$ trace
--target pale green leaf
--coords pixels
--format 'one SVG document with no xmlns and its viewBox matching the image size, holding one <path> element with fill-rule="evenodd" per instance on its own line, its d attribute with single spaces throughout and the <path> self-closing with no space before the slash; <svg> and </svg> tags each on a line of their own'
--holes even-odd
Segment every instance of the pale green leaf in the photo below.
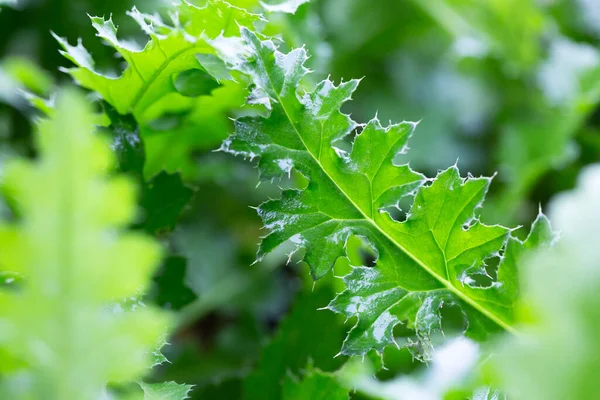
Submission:
<svg viewBox="0 0 600 400">
<path fill-rule="evenodd" d="M 498 150 L 503 174 L 509 182 L 507 189 L 499 194 L 500 202 L 498 213 L 514 214 L 515 204 L 523 199 L 541 177 L 549 171 L 566 165 L 576 157 L 579 151 L 573 139 L 580 131 L 600 102 L 600 54 L 596 48 L 562 39 L 554 39 L 551 44 L 549 59 L 542 64 L 538 76 L 545 96 L 541 104 L 518 118 L 514 118 L 502 127 Z"/>
<path fill-rule="evenodd" d="M 523 324 L 519 336 L 502 343 L 497 350 L 500 354 L 495 361 L 501 388 L 506 390 L 510 399 L 546 400 L 595 398 L 598 390 L 596 372 L 600 365 L 600 346 L 598 340 L 600 329 L 600 299 L 598 295 L 600 287 L 600 277 L 598 263 L 600 252 L 597 243 L 600 224 L 600 214 L 596 211 L 600 200 L 600 166 L 596 164 L 586 169 L 581 173 L 577 187 L 572 191 L 559 195 L 551 201 L 549 214 L 561 237 L 553 246 L 543 250 L 529 259 L 529 268 L 523 270 L 524 296 L 526 307 L 523 311 Z"/>
<path fill-rule="evenodd" d="M 512 73 L 524 73 L 534 68 L 542 55 L 540 41 L 547 28 L 548 23 L 543 12 L 534 0 L 489 0 L 485 1 L 469 0 L 414 0 L 414 4 L 421 8 L 457 41 L 455 47 L 460 55 L 481 57 L 490 54 L 498 56 Z M 513 12 L 518 8 L 519 13 Z"/>
<path fill-rule="evenodd" d="M 262 179 L 271 179 L 297 171 L 310 181 L 305 189 L 284 190 L 281 198 L 265 202 L 257 209 L 269 232 L 260 245 L 259 259 L 287 241 L 306 250 L 304 259 L 316 279 L 330 272 L 337 258 L 345 256 L 345 242 L 352 236 L 360 236 L 372 247 L 377 257 L 376 267 L 358 266 L 344 279 L 348 288 L 328 306 L 332 310 L 359 319 L 342 348 L 342 354 L 363 355 L 371 349 L 381 351 L 393 341 L 393 327 L 406 318 L 417 327 L 421 337 L 426 340 L 430 332 L 440 328 L 439 311 L 445 305 L 459 305 L 465 315 L 467 336 L 483 340 L 490 334 L 504 330 L 513 332 L 516 274 L 502 261 L 495 273 L 498 277 L 483 286 L 469 280 L 495 258 L 501 258 L 511 231 L 501 226 L 488 226 L 479 221 L 477 210 L 481 205 L 491 180 L 487 178 L 461 177 L 455 165 L 439 173 L 435 179 L 428 179 L 405 165 L 394 165 L 394 156 L 407 150 L 406 143 L 417 124 L 404 122 L 383 127 L 376 118 L 361 126 L 339 111 L 357 87 L 358 81 L 341 82 L 337 87 L 329 79 L 319 83 L 313 92 L 301 93 L 296 89 L 308 70 L 303 66 L 307 56 L 303 48 L 281 54 L 270 41 L 261 41 L 252 32 L 242 28 L 243 43 L 237 42 L 238 53 L 225 53 L 232 48 L 232 40 L 211 42 L 230 66 L 251 76 L 256 87 L 263 95 L 270 114 L 267 118 L 249 117 L 236 120 L 236 132 L 222 144 L 222 150 L 249 158 L 260 157 L 259 168 Z M 414 202 L 405 221 L 394 220 L 390 211 L 399 208 L 399 200 L 414 195 Z M 349 151 L 344 143 L 355 130 L 359 131 Z"/>
<path fill-rule="evenodd" d="M 127 179 L 120 176 L 109 178 L 108 172 L 115 162 L 107 144 L 94 133 L 94 117 L 83 96 L 71 90 L 59 92 L 56 109 L 51 119 L 41 121 L 36 139 L 40 156 L 37 161 L 16 160 L 8 164 L 4 172 L 4 188 L 18 209 L 19 221 L 13 224 L 5 223 L 0 230 L 2 253 L 0 264 L 3 270 L 19 273 L 24 277 L 17 292 L 6 290 L 0 294 L 1 322 L 0 345 L 11 358 L 22 361 L 22 365 L 2 377 L 2 388 L 19 387 L 27 392 L 23 398 L 68 399 L 97 399 L 107 382 L 136 381 L 153 363 L 152 351 L 167 328 L 165 315 L 149 307 L 125 307 L 123 299 L 133 299 L 146 288 L 161 255 L 161 246 L 145 235 L 124 232 L 136 213 L 135 186 Z M 29 382 L 24 387 L 18 382 Z"/>
<path fill-rule="evenodd" d="M 53 84 L 52 79 L 46 71 L 38 67 L 31 61 L 25 58 L 17 57 L 6 57 L 0 64 L 0 101 L 13 105 L 15 107 L 21 107 L 28 104 L 23 99 L 22 94 L 26 91 L 31 91 L 45 96 L 51 89 Z"/>
<path fill-rule="evenodd" d="M 188 395 L 192 388 L 191 385 L 178 384 L 174 382 L 169 382 L 154 384 L 150 384 L 141 382 L 140 385 L 144 392 L 144 400 L 183 400 L 188 398 Z"/>
</svg>

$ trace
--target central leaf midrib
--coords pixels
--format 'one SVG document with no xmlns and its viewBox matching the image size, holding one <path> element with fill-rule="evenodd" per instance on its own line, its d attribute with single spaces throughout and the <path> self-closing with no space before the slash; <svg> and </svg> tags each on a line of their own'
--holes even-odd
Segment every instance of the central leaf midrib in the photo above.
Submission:
<svg viewBox="0 0 600 400">
<path fill-rule="evenodd" d="M 337 183 L 311 151 L 305 142 L 297 127 L 287 110 L 284 103 L 281 98 L 274 85 L 270 74 L 265 65 L 265 71 L 272 89 L 286 117 L 301 141 L 308 154 L 312 157 L 315 162 L 334 185 L 363 217 L 367 221 L 385 237 L 413 260 L 455 295 L 507 331 L 516 334 L 517 330 L 505 322 L 499 317 L 485 308 L 479 303 L 459 290 L 450 282 L 437 274 L 416 256 L 409 251 L 386 232 L 357 205 L 352 199 Z"/>
</svg>

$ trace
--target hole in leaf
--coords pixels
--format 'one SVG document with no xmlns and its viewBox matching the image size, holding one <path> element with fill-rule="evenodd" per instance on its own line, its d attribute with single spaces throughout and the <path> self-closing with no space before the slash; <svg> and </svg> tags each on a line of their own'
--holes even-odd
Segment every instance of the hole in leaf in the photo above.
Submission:
<svg viewBox="0 0 600 400">
<path fill-rule="evenodd" d="M 335 149 L 339 150 L 338 153 L 340 152 L 350 154 L 355 138 L 361 133 L 363 128 L 359 126 L 357 128 L 346 135 L 334 141 L 332 145 Z"/>
<path fill-rule="evenodd" d="M 173 83 L 177 91 L 182 95 L 188 97 L 196 97 L 205 95 L 209 95 L 212 91 L 220 86 L 209 74 L 199 69 L 191 69 L 178 74 L 175 78 Z"/>
<path fill-rule="evenodd" d="M 360 253 L 360 254 L 362 261 L 362 265 L 370 268 L 375 266 L 377 259 L 377 258 L 373 251 L 370 249 L 361 248 Z"/>
<path fill-rule="evenodd" d="M 476 220 L 474 219 L 472 219 L 466 222 L 462 225 L 462 229 L 465 231 L 469 230 L 474 224 L 475 226 Z"/>
<path fill-rule="evenodd" d="M 371 268 L 375 266 L 378 256 L 378 255 L 375 249 L 365 238 L 359 237 L 361 242 L 361 246 L 359 250 L 359 254 L 361 262 L 360 265 Z"/>
<path fill-rule="evenodd" d="M 441 318 L 441 325 L 442 331 L 446 337 L 456 336 L 462 334 L 466 330 L 467 326 L 467 322 L 463 313 L 461 309 L 457 304 L 451 303 L 444 303 L 439 311 Z"/>
<path fill-rule="evenodd" d="M 483 264 L 479 266 L 466 269 L 461 280 L 465 284 L 473 288 L 488 288 L 494 285 L 497 280 L 498 268 L 501 261 L 501 256 L 497 255 L 485 259 Z"/>
<path fill-rule="evenodd" d="M 409 216 L 411 207 L 414 202 L 414 196 L 408 195 L 400 198 L 396 204 L 383 208 L 382 211 L 387 212 L 393 220 L 399 222 L 403 222 L 407 220 Z"/>
<path fill-rule="evenodd" d="M 299 190 L 303 190 L 307 187 L 309 182 L 307 178 L 302 174 L 295 169 L 293 167 L 290 171 L 289 175 L 282 175 L 274 180 L 279 188 L 283 190 L 292 189 Z"/>
<path fill-rule="evenodd" d="M 364 237 L 356 236 L 351 236 L 346 245 L 346 251 L 351 265 L 356 266 L 374 267 L 378 258 L 378 254 L 376 250 Z"/>
</svg>

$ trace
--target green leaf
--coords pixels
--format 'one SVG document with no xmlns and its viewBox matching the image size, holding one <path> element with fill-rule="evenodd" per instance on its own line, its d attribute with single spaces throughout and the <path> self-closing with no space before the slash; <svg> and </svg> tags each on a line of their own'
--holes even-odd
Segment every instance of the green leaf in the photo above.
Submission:
<svg viewBox="0 0 600 400">
<path fill-rule="evenodd" d="M 37 161 L 16 160 L 7 165 L 4 174 L 4 188 L 18 207 L 20 221 L 14 224 L 4 223 L 0 231 L 2 247 L 1 268 L 24 276 L 18 291 L 3 291 L 0 296 L 2 330 L 0 344 L 11 356 L 24 362 L 26 366 L 2 377 L 5 389 L 21 381 L 29 382 L 22 389 L 28 393 L 23 398 L 68 399 L 97 399 L 107 382 L 123 382 L 137 380 L 153 363 L 152 351 L 167 328 L 165 315 L 149 307 L 139 308 L 134 312 L 124 309 L 119 303 L 126 298 L 132 298 L 144 291 L 160 258 L 161 248 L 154 240 L 141 234 L 123 232 L 136 213 L 135 190 L 133 183 L 121 176 L 108 178 L 108 171 L 115 163 L 108 144 L 94 134 L 93 115 L 84 97 L 70 89 L 59 93 L 53 118 L 40 122 L 37 143 L 40 155 Z"/>
<path fill-rule="evenodd" d="M 150 384 L 139 382 L 144 392 L 144 400 L 183 400 L 189 398 L 188 395 L 192 388 L 192 385 L 184 385 L 173 382 L 169 382 L 154 384 Z"/>
<path fill-rule="evenodd" d="M 224 37 L 237 32 L 236 26 L 228 21 L 235 21 L 242 26 L 250 26 L 261 18 L 220 0 L 210 0 L 205 7 L 200 8 L 184 1 L 177 9 L 182 16 L 180 20 L 174 20 L 174 26 L 168 25 L 158 17 L 141 13 L 135 8 L 127 14 L 133 18 L 151 39 L 142 50 L 135 48 L 131 43 L 117 39 L 117 29 L 111 19 L 106 20 L 100 17 L 91 17 L 92 23 L 97 32 L 97 36 L 106 41 L 119 52 L 128 65 L 122 75 L 118 77 L 106 76 L 95 70 L 93 60 L 80 41 L 76 47 L 72 46 L 64 39 L 54 35 L 63 48 L 62 54 L 78 66 L 65 70 L 83 86 L 97 92 L 122 114 L 133 113 L 139 122 L 145 122 L 144 115 L 149 112 L 153 104 L 168 95 L 176 99 L 186 96 L 178 94 L 173 82 L 173 75 L 194 69 L 203 69 L 195 55 L 213 53 L 212 48 L 206 44 L 206 38 L 214 38 L 223 32 Z"/>
<path fill-rule="evenodd" d="M 14 56 L 5 58 L 2 63 L 1 66 L 4 71 L 22 85 L 26 89 L 41 94 L 45 94 L 49 93 L 53 85 L 53 81 L 48 72 L 40 68 L 28 59 Z"/>
<path fill-rule="evenodd" d="M 480 57 L 489 53 L 501 58 L 511 73 L 524 73 L 530 71 L 540 59 L 542 54 L 540 44 L 542 36 L 545 32 L 548 24 L 542 11 L 534 0 L 489 0 L 485 2 L 481 2 L 474 0 L 463 0 L 459 1 L 449 0 L 417 0 L 413 3 L 421 8 L 457 41 L 462 40 L 470 40 L 478 50 Z M 519 13 L 513 12 L 518 7 Z"/>
<path fill-rule="evenodd" d="M 276 334 L 268 345 L 264 349 L 257 367 L 244 381 L 244 400 L 278 400 L 289 396 L 289 387 L 282 392 L 281 385 L 285 378 L 285 387 L 293 384 L 289 380 L 289 374 L 300 375 L 310 361 L 314 367 L 324 370 L 332 371 L 341 366 L 343 359 L 334 358 L 343 340 L 342 323 L 336 315 L 317 309 L 322 305 L 326 304 L 333 294 L 330 286 L 320 284 L 314 291 L 300 294 L 292 310 L 282 322 Z M 306 382 L 306 391 L 315 383 Z M 310 329 L 307 329 L 307 323 L 311 323 Z"/>
<path fill-rule="evenodd" d="M 243 103 L 248 93 L 244 84 L 227 81 L 211 92 L 209 96 L 205 95 L 195 98 L 187 98 L 179 103 L 170 96 L 165 97 L 156 103 L 156 108 L 165 113 L 161 118 L 141 126 L 141 133 L 145 143 L 147 158 L 145 177 L 151 177 L 157 174 L 162 170 L 172 173 L 179 172 L 187 179 L 195 178 L 197 168 L 196 162 L 192 157 L 193 151 L 202 151 L 213 150 L 231 132 L 231 122 L 230 117 L 234 116 Z"/>
<path fill-rule="evenodd" d="M 600 365 L 600 347 L 597 339 L 600 332 L 600 299 L 598 295 L 600 284 L 598 261 L 600 253 L 597 243 L 600 223 L 600 214 L 596 211 L 600 197 L 600 166 L 596 164 L 583 170 L 575 190 L 557 195 L 551 202 L 549 214 L 561 237 L 554 245 L 540 251 L 529 259 L 529 268 L 522 271 L 525 290 L 523 294 L 525 306 L 522 311 L 520 335 L 499 344 L 494 362 L 500 388 L 504 389 L 510 397 L 516 399 L 549 400 L 569 398 L 591 398 L 597 391 L 597 379 L 594 373 Z"/>
<path fill-rule="evenodd" d="M 10 104 L 15 107 L 22 108 L 28 104 L 23 98 L 27 96 L 27 90 L 41 95 L 45 95 L 51 90 L 53 83 L 51 76 L 44 70 L 40 68 L 31 61 L 25 58 L 13 56 L 4 58 L 0 64 L 0 101 Z"/>
<path fill-rule="evenodd" d="M 157 234 L 164 231 L 172 231 L 181 213 L 192 197 L 194 192 L 188 187 L 184 185 L 179 174 L 169 174 L 163 171 L 145 185 L 141 201 L 141 205 L 145 211 L 145 220 L 143 224 L 144 229 L 150 233 Z"/>
<path fill-rule="evenodd" d="M 111 122 L 108 131 L 112 134 L 113 140 L 111 146 L 117 156 L 120 171 L 132 175 L 138 179 L 142 188 L 142 192 L 140 204 L 143 210 L 143 219 L 137 226 L 152 234 L 157 235 L 173 229 L 183 210 L 193 196 L 194 191 L 183 184 L 180 174 L 169 174 L 163 171 L 147 182 L 142 178 L 146 163 L 145 141 L 141 138 L 138 125 L 131 115 L 120 116 L 110 105 L 104 103 L 104 109 Z"/>
<path fill-rule="evenodd" d="M 175 310 L 179 310 L 193 301 L 198 297 L 193 292 L 186 284 L 185 279 L 187 263 L 186 257 L 173 256 L 166 259 L 163 266 L 156 275 L 154 279 L 156 283 L 155 293 L 153 297 L 155 302 L 161 306 Z"/>
<path fill-rule="evenodd" d="M 301 7 L 293 14 L 272 13 L 267 16 L 268 22 L 264 28 L 263 33 L 269 36 L 277 37 L 281 36 L 282 40 L 282 45 L 290 48 L 301 47 L 305 47 L 311 56 L 307 62 L 307 67 L 315 73 L 312 80 L 305 83 L 313 85 L 323 78 L 326 77 L 330 70 L 330 64 L 333 54 L 332 48 L 325 40 L 325 30 L 323 24 L 324 22 L 319 15 L 318 8 L 319 4 L 313 2 Z"/>
<path fill-rule="evenodd" d="M 237 25 L 250 27 L 262 18 L 220 0 L 209 0 L 204 7 L 198 7 L 184 1 L 178 5 L 172 25 L 163 22 L 158 16 L 144 14 L 135 9 L 128 13 L 151 39 L 143 49 L 136 48 L 131 42 L 118 39 L 116 27 L 110 18 L 92 17 L 92 23 L 98 36 L 114 48 L 127 63 L 127 67 L 121 75 L 117 77 L 103 74 L 96 70 L 91 56 L 80 41 L 76 46 L 72 46 L 64 39 L 54 35 L 63 48 L 62 54 L 77 66 L 66 70 L 80 85 L 98 93 L 121 114 L 133 114 L 141 127 L 143 137 L 153 137 L 148 142 L 148 161 L 145 173 L 149 179 L 165 167 L 170 173 L 179 170 L 197 144 L 190 138 L 189 131 L 194 130 L 195 136 L 203 136 L 202 128 L 210 128 L 210 124 L 204 124 L 206 117 L 197 122 L 198 114 L 203 116 L 202 107 L 207 103 L 196 96 L 190 97 L 188 90 L 181 91 L 181 79 L 185 79 L 186 74 L 197 74 L 207 70 L 197 58 L 199 54 L 209 55 L 215 53 L 206 41 L 221 35 L 228 37 L 239 32 Z M 243 98 L 244 88 L 238 83 L 232 82 L 233 89 L 218 96 L 211 111 L 220 112 L 221 118 L 226 120 L 229 109 L 239 107 Z M 153 122 L 163 116 L 172 113 L 190 113 L 183 123 L 184 128 L 162 133 L 162 140 L 157 143 Z M 171 148 L 171 141 L 176 141 L 175 149 L 179 148 L 182 140 L 186 145 L 184 153 L 186 157 L 181 157 L 181 150 L 165 156 L 163 148 Z M 222 140 L 224 133 L 219 133 L 214 141 Z"/>
<path fill-rule="evenodd" d="M 283 400 L 345 400 L 349 399 L 349 391 L 338 383 L 334 375 L 322 372 L 316 369 L 310 368 L 302 377 L 300 380 L 288 375 L 285 380 L 283 387 Z"/>
<path fill-rule="evenodd" d="M 376 118 L 361 126 L 339 111 L 357 87 L 358 81 L 341 82 L 337 87 L 329 80 L 322 81 L 311 93 L 297 93 L 298 84 L 308 71 L 303 65 L 307 57 L 304 48 L 281 54 L 270 41 L 261 41 L 249 30 L 242 28 L 245 48 L 238 54 L 225 56 L 222 41 L 212 43 L 231 66 L 251 76 L 256 87 L 253 93 L 261 93 L 264 103 L 270 111 L 268 118 L 248 117 L 236 120 L 236 132 L 220 147 L 224 151 L 249 158 L 260 157 L 258 164 L 262 180 L 290 174 L 293 168 L 310 180 L 305 189 L 285 190 L 280 199 L 265 202 L 257 209 L 270 233 L 262 240 L 258 255 L 259 259 L 287 241 L 307 250 L 303 260 L 309 265 L 313 276 L 318 279 L 329 272 L 337 259 L 345 255 L 345 243 L 351 235 L 363 237 L 378 257 L 375 267 L 359 266 L 344 278 L 348 289 L 328 305 L 331 310 L 359 319 L 342 348 L 342 354 L 365 355 L 371 348 L 380 351 L 393 341 L 393 328 L 404 318 L 419 326 L 425 340 L 432 329 L 442 326 L 439 320 L 440 308 L 449 303 L 461 306 L 467 322 L 466 332 L 471 338 L 484 339 L 490 334 L 504 330 L 513 332 L 515 291 L 505 289 L 515 285 L 516 276 L 501 262 L 495 279 L 483 288 L 467 279 L 495 257 L 500 257 L 510 236 L 510 230 L 501 226 L 488 226 L 479 221 L 477 210 L 481 205 L 491 180 L 487 178 L 461 178 L 456 165 L 440 172 L 435 179 L 428 179 L 405 165 L 394 165 L 393 158 L 406 150 L 406 142 L 417 124 L 404 122 L 383 127 Z M 405 196 L 414 196 L 414 202 L 405 221 L 394 220 L 391 213 Z M 343 149 L 344 143 L 355 130 L 359 131 L 349 151 Z"/>
<path fill-rule="evenodd" d="M 509 184 L 506 190 L 499 194 L 500 206 L 497 213 L 512 214 L 516 208 L 514 204 L 523 200 L 541 178 L 552 169 L 558 169 L 573 161 L 578 155 L 578 150 L 573 140 L 585 125 L 600 103 L 600 53 L 592 46 L 577 43 L 562 38 L 553 40 L 550 49 L 551 56 L 540 68 L 540 73 L 544 97 L 541 101 L 537 99 L 529 100 L 536 105 L 522 114 L 518 114 L 502 127 L 498 152 L 502 171 Z M 558 85 L 557 80 L 564 83 Z"/>
</svg>

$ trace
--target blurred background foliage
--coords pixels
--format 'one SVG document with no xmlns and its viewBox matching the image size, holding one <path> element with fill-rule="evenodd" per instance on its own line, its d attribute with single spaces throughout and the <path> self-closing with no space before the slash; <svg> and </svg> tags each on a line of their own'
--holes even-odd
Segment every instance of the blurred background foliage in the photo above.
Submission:
<svg viewBox="0 0 600 400">
<path fill-rule="evenodd" d="M 367 121 L 377 113 L 381 121 L 420 120 L 409 155 L 398 155 L 397 163 L 409 163 L 430 176 L 453 163 L 477 176 L 497 174 L 483 214 L 488 223 L 529 224 L 553 194 L 573 187 L 580 168 L 598 160 L 600 153 L 600 50 L 600 2 L 587 0 L 314 0 L 300 7 L 295 15 L 270 14 L 262 32 L 282 37 L 292 47 L 305 45 L 311 55 L 312 82 L 304 82 L 307 88 L 328 75 L 334 80 L 364 77 L 353 101 L 344 107 L 356 120 Z M 179 325 L 165 352 L 171 362 L 154 373 L 159 380 L 170 379 L 197 385 L 192 398 L 279 399 L 282 395 L 279 383 L 289 374 L 299 374 L 309 363 L 325 371 L 333 371 L 343 363 L 343 357 L 335 358 L 348 325 L 328 311 L 318 311 L 342 288 L 341 280 L 330 277 L 313 284 L 305 267 L 287 263 L 286 249 L 257 264 L 253 264 L 261 223 L 251 207 L 279 194 L 279 186 L 295 182 L 258 183 L 255 169 L 238 160 L 215 151 L 232 127 L 229 118 L 240 114 L 245 93 L 209 78 L 183 74 L 174 78 L 176 91 L 192 99 L 187 106 L 158 113 L 152 121 L 137 121 L 133 115 L 121 116 L 104 103 L 97 102 L 113 131 L 121 169 L 138 177 L 143 188 L 140 219 L 133 228 L 146 230 L 162 239 L 170 252 L 157 276 L 149 300 L 177 313 Z M 86 15 L 111 16 L 119 29 L 119 36 L 143 44 L 148 40 L 126 12 L 135 5 L 142 11 L 166 14 L 170 5 L 159 0 L 20 0 L 16 5 L 1 7 L 0 19 L 0 158 L 15 153 L 35 157 L 30 141 L 31 122 L 39 115 L 18 91 L 50 99 L 53 87 L 72 81 L 58 69 L 70 63 L 58 53 L 59 47 L 50 30 L 72 42 L 80 37 L 100 70 L 120 73 L 124 62 L 96 36 Z M 383 380 L 420 367 L 407 350 L 389 349 L 383 357 L 387 369 L 378 373 Z M 368 263 L 371 256 L 358 243 L 348 246 L 356 262 Z M 259 6 L 256 0 L 231 0 L 233 4 L 252 10 Z M 348 269 L 347 260 L 336 265 L 336 276 Z M 148 132 L 166 132 L 170 135 L 148 136 Z M 397 336 L 411 336 L 398 326 Z M 148 162 L 148 152 L 161 153 Z"/>
</svg>

